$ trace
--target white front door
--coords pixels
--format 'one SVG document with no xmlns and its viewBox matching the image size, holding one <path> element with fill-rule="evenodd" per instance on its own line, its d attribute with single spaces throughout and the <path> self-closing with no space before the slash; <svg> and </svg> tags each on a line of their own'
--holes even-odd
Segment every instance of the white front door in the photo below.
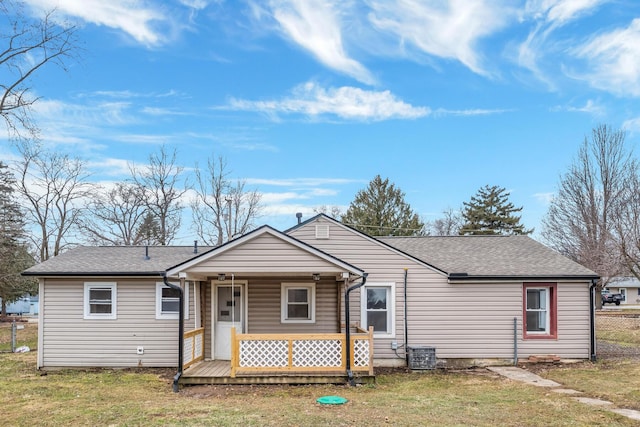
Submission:
<svg viewBox="0 0 640 427">
<path fill-rule="evenodd" d="M 231 356 L 231 328 L 236 327 L 236 333 L 240 333 L 244 332 L 245 315 L 244 304 L 244 284 L 216 284 L 214 287 L 213 312 L 213 318 L 215 323 L 213 340 L 214 348 L 214 359 L 225 360 L 230 360 Z"/>
</svg>

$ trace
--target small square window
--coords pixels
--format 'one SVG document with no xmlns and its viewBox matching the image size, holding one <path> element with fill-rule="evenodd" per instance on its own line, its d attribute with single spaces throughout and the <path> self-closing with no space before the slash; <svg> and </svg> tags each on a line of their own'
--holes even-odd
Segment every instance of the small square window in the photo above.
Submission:
<svg viewBox="0 0 640 427">
<path fill-rule="evenodd" d="M 165 285 L 163 282 L 156 282 L 156 319 L 178 319 L 180 304 L 180 291 Z M 185 286 L 184 292 L 185 310 L 185 319 L 188 319 L 188 290 L 189 286 Z"/>
<path fill-rule="evenodd" d="M 281 314 L 281 321 L 284 323 L 311 323 L 315 322 L 315 284 L 283 284 L 281 292 L 282 297 L 281 300 L 282 309 Z"/>
<path fill-rule="evenodd" d="M 117 305 L 116 292 L 116 283 L 107 282 L 84 283 L 84 319 L 116 319 L 116 309 Z"/>
</svg>

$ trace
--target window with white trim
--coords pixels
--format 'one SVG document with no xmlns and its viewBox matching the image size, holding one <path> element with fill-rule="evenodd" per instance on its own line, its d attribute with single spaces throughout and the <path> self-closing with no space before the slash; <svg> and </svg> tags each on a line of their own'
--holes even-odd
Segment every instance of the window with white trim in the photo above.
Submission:
<svg viewBox="0 0 640 427">
<path fill-rule="evenodd" d="M 117 286 L 115 282 L 85 282 L 84 287 L 84 319 L 117 319 Z"/>
<path fill-rule="evenodd" d="M 179 313 L 179 306 L 180 292 L 166 285 L 162 282 L 156 282 L 156 319 L 178 319 Z M 184 289 L 184 306 L 185 304 L 184 318 L 188 320 L 189 296 L 189 287 L 188 282 Z"/>
<path fill-rule="evenodd" d="M 374 329 L 374 336 L 395 336 L 395 330 L 394 304 L 395 300 L 395 287 L 393 283 L 383 284 L 375 284 L 371 283 L 364 286 L 362 290 L 361 299 L 361 308 L 362 324 L 366 330 L 372 325 Z"/>
<path fill-rule="evenodd" d="M 315 283 L 311 284 L 282 283 L 281 288 L 281 323 L 315 323 Z"/>
<path fill-rule="evenodd" d="M 557 338 L 557 309 L 556 296 L 557 288 L 556 284 L 524 284 L 523 292 L 524 296 L 524 338 Z"/>
</svg>

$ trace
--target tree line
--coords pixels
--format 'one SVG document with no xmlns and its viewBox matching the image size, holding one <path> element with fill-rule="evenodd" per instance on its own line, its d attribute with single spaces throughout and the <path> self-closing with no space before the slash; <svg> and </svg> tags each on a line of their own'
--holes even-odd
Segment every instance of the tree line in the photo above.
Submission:
<svg viewBox="0 0 640 427">
<path fill-rule="evenodd" d="M 640 163 L 626 143 L 626 132 L 601 123 L 586 136 L 568 170 L 559 177 L 558 188 L 551 201 L 547 213 L 543 219 L 540 235 L 542 241 L 560 253 L 589 268 L 601 276 L 600 287 L 605 286 L 613 277 L 640 277 Z M 521 207 L 516 207 L 508 200 L 510 193 L 503 187 L 485 185 L 458 210 L 450 209 L 444 211 L 442 217 L 430 222 L 421 220 L 404 199 L 404 193 L 387 179 L 376 176 L 366 189 L 360 191 L 345 213 L 333 210 L 333 215 L 355 228 L 372 235 L 527 235 L 534 231 L 521 224 Z"/>
</svg>

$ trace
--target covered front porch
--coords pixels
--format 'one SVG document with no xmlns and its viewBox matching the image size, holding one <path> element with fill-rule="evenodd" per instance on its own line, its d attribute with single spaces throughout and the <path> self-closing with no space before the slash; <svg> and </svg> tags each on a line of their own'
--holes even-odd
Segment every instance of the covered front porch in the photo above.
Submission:
<svg viewBox="0 0 640 427">
<path fill-rule="evenodd" d="M 366 278 L 364 271 L 268 227 L 263 227 L 167 271 L 167 277 L 178 277 L 183 288 L 187 287 L 193 296 L 189 311 L 190 330 L 183 333 L 183 370 L 180 382 L 184 384 L 205 383 L 285 383 L 344 382 L 346 378 L 373 376 L 373 332 L 354 329 L 356 322 L 350 322 L 344 310 L 343 300 L 346 289 Z M 351 327 L 347 333 L 344 326 L 349 323 Z"/>
<path fill-rule="evenodd" d="M 295 384 L 344 383 L 350 380 L 359 383 L 369 383 L 374 381 L 373 363 L 373 327 L 368 332 L 355 327 L 349 335 L 349 348 L 345 345 L 347 333 L 325 334 L 238 334 L 232 329 L 231 340 L 232 360 L 204 360 L 204 328 L 185 333 L 184 354 L 184 370 L 180 380 L 181 384 Z M 350 377 L 346 364 L 350 366 Z"/>
</svg>

